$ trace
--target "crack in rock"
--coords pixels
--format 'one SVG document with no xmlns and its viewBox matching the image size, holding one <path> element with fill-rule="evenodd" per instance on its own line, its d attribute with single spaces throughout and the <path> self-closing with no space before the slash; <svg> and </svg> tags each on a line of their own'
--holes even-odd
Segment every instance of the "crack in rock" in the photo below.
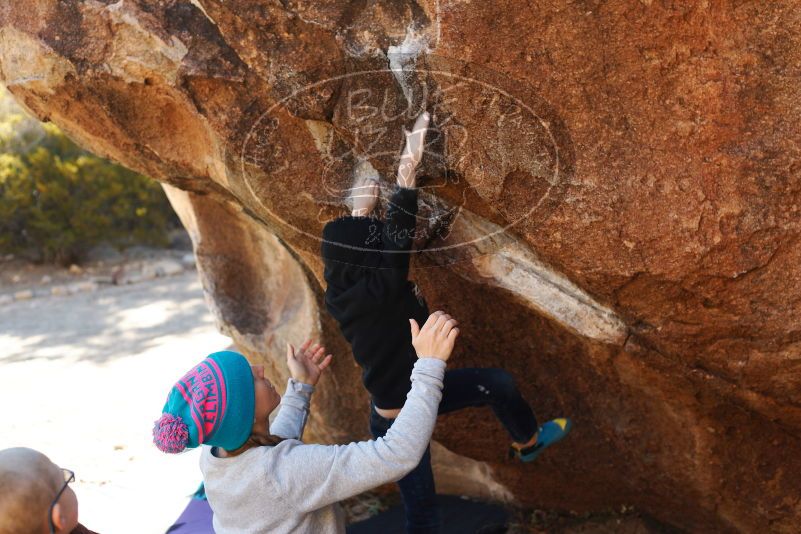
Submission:
<svg viewBox="0 0 801 534">
<path fill-rule="evenodd" d="M 479 281 L 509 291 L 531 308 L 557 322 L 573 332 L 585 337 L 606 343 L 622 346 L 626 341 L 629 331 L 627 325 L 613 310 L 597 301 L 580 287 L 541 261 L 528 246 L 497 225 L 467 210 L 462 210 L 455 220 L 447 241 L 454 243 L 462 243 L 465 250 L 458 252 L 458 248 L 451 248 L 451 257 L 461 256 L 470 261 L 453 263 L 454 270 L 461 276 L 471 281 L 476 281 L 476 273 L 480 276 Z"/>
<path fill-rule="evenodd" d="M 416 68 L 417 59 L 420 54 L 429 52 L 428 41 L 428 36 L 415 30 L 414 24 L 410 24 L 407 28 L 405 37 L 402 43 L 398 45 L 389 46 L 386 53 L 389 62 L 389 66 L 407 101 L 411 106 L 413 103 L 414 90 L 411 83 L 412 73 Z"/>
</svg>

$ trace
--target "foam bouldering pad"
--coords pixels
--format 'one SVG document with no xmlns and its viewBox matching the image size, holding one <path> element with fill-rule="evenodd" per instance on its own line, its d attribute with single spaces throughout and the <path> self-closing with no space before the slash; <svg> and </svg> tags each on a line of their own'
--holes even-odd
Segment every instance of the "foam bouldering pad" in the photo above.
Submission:
<svg viewBox="0 0 801 534">
<path fill-rule="evenodd" d="M 214 534 L 212 523 L 212 511 L 207 500 L 194 498 L 189 501 L 187 506 L 176 521 L 166 532 L 168 534 Z"/>
<path fill-rule="evenodd" d="M 469 500 L 458 497 L 441 495 L 438 499 L 443 521 L 442 534 L 499 534 L 507 531 L 508 513 L 502 506 Z M 170 534 L 214 534 L 212 523 L 212 512 L 206 499 L 192 499 L 176 521 L 165 533 Z M 347 534 L 405 534 L 405 524 L 403 506 L 399 504 L 370 518 L 351 525 L 347 527 Z"/>
<path fill-rule="evenodd" d="M 508 513 L 504 507 L 500 505 L 474 501 L 454 496 L 440 495 L 437 497 L 440 508 L 442 520 L 442 534 L 498 534 L 507 532 Z M 370 518 L 351 525 L 347 527 L 347 534 L 405 534 L 405 518 L 402 504 L 398 504 Z"/>
</svg>

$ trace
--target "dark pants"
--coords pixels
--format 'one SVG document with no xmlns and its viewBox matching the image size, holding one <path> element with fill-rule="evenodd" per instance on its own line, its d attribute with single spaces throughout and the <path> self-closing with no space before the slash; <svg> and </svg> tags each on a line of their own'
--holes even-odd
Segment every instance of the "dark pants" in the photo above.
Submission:
<svg viewBox="0 0 801 534">
<path fill-rule="evenodd" d="M 458 369 L 445 372 L 443 394 L 438 413 L 442 414 L 468 407 L 490 406 L 513 440 L 517 442 L 528 442 L 539 428 L 534 414 L 518 390 L 511 375 L 503 369 L 482 369 Z M 398 482 L 405 508 L 407 533 L 436 533 L 440 531 L 441 521 L 436 501 L 436 495 L 429 446 L 417 466 Z M 370 429 L 374 438 L 384 436 L 395 420 L 380 416 L 371 403 Z"/>
</svg>

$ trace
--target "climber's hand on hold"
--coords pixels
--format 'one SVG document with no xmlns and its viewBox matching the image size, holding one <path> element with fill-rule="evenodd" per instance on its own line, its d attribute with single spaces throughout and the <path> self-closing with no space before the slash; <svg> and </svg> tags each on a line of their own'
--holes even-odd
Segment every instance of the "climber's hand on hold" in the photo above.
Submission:
<svg viewBox="0 0 801 534">
<path fill-rule="evenodd" d="M 373 211 L 377 203 L 380 192 L 380 186 L 376 181 L 366 178 L 357 178 L 350 193 L 352 208 L 351 214 L 355 217 L 362 217 L 370 215 Z"/>
<path fill-rule="evenodd" d="M 437 311 L 430 315 L 422 328 L 413 318 L 409 318 L 411 330 L 412 344 L 419 358 L 434 358 L 448 362 L 454 347 L 455 341 L 459 334 L 458 321 L 448 314 L 442 311 Z"/>
<path fill-rule="evenodd" d="M 425 138 L 430 120 L 430 113 L 424 112 L 417 117 L 412 132 L 403 129 L 406 140 L 405 147 L 400 159 L 397 177 L 397 182 L 401 187 L 412 188 L 416 187 L 416 168 L 422 158 L 425 146 Z"/>
</svg>

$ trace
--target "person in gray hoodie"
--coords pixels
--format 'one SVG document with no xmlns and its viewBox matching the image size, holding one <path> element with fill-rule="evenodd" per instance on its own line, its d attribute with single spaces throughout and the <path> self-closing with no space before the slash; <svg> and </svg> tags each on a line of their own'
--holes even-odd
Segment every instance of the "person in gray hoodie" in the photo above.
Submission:
<svg viewBox="0 0 801 534">
<path fill-rule="evenodd" d="M 411 374 L 412 386 L 402 410 L 386 435 L 378 439 L 341 445 L 304 444 L 301 440 L 309 412 L 310 397 L 321 375 L 331 362 L 332 355 L 325 355 L 325 348 L 307 341 L 296 351 L 292 345 L 287 346 L 287 362 L 291 377 L 282 398 L 264 376 L 263 366 L 249 364 L 243 355 L 230 351 L 214 352 L 185 374 L 173 387 L 153 430 L 154 443 L 163 452 L 176 453 L 202 445 L 200 464 L 208 500 L 213 512 L 213 527 L 218 534 L 261 533 L 345 533 L 344 515 L 337 502 L 380 485 L 400 479 L 418 464 L 430 440 L 438 410 L 446 365 L 459 332 L 456 320 L 440 310 L 429 316 L 422 329 L 414 319 L 410 319 L 412 342 L 418 357 Z M 268 417 L 277 407 L 279 411 L 271 424 Z"/>
</svg>

